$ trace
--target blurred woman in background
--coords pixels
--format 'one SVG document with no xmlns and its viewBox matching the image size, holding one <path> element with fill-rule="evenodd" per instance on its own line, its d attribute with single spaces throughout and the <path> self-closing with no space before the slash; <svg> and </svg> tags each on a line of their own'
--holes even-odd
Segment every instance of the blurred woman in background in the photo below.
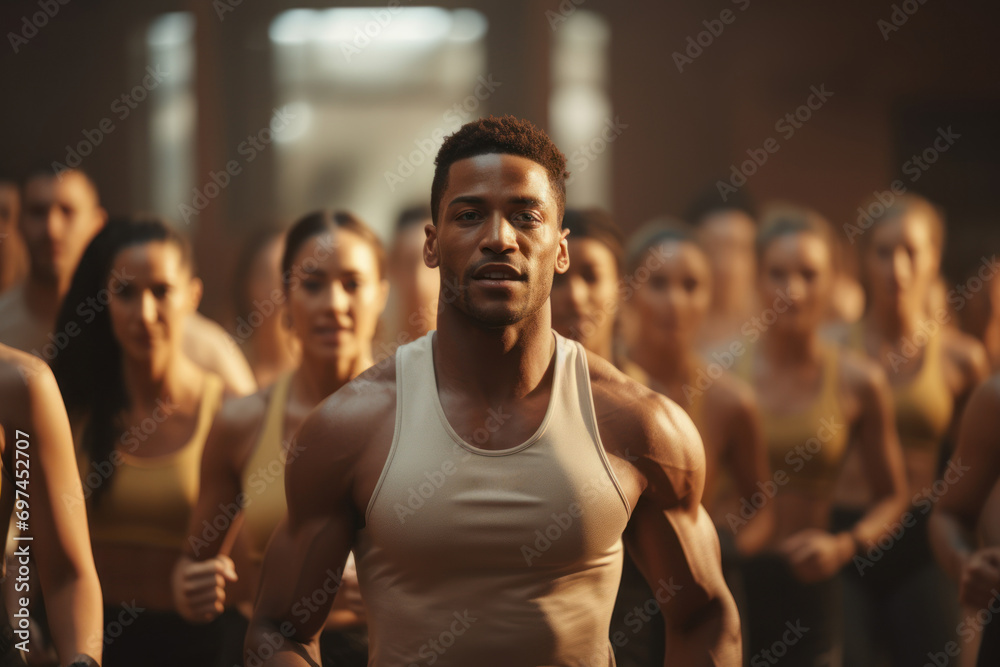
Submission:
<svg viewBox="0 0 1000 667">
<path fill-rule="evenodd" d="M 844 343 L 882 365 L 889 379 L 895 406 L 895 422 L 903 449 L 911 503 L 907 513 L 913 522 L 878 562 L 860 572 L 856 567 L 845 570 L 845 597 L 846 657 L 855 665 L 879 664 L 878 657 L 887 655 L 892 665 L 915 665 L 954 638 L 958 615 L 956 592 L 934 560 L 928 543 L 927 520 L 937 496 L 931 485 L 938 479 L 943 443 L 952 436 L 969 393 L 988 373 L 988 363 L 982 344 L 954 327 L 941 284 L 940 265 L 944 239 L 944 224 L 941 214 L 924 198 L 908 194 L 897 197 L 858 239 L 870 305 L 863 319 L 840 334 Z M 859 460 L 851 457 L 837 490 L 834 524 L 846 531 L 872 506 L 872 498 L 859 473 Z"/>
<path fill-rule="evenodd" d="M 706 482 L 703 502 L 718 527 L 726 555 L 755 553 L 769 540 L 773 524 L 773 507 L 765 506 L 748 519 L 739 517 L 738 500 L 733 507 L 734 493 L 748 498 L 758 491 L 757 482 L 770 476 L 754 395 L 749 386 L 729 372 L 746 347 L 727 349 L 704 358 L 696 350 L 696 341 L 711 300 L 711 271 L 709 261 L 691 231 L 680 222 L 650 223 L 635 234 L 630 245 L 628 271 L 633 292 L 626 308 L 632 324 L 625 371 L 632 377 L 673 399 L 688 412 L 701 434 L 707 454 Z M 719 480 L 725 479 L 727 502 L 719 502 Z"/>
<path fill-rule="evenodd" d="M 766 551 L 744 562 L 744 581 L 749 608 L 743 616 L 750 637 L 746 657 L 760 660 L 781 637 L 790 637 L 787 623 L 809 628 L 808 632 L 796 631 L 786 645 L 789 665 L 840 664 L 839 649 L 840 606 L 836 574 L 865 546 L 884 535 L 886 526 L 898 521 L 905 504 L 905 486 L 902 458 L 893 422 L 890 390 L 882 369 L 864 357 L 838 349 L 821 341 L 820 329 L 828 310 L 834 274 L 829 226 L 814 213 L 786 208 L 767 217 L 757 238 L 758 292 L 762 310 L 745 331 L 748 351 L 738 359 L 737 370 L 756 391 L 772 472 L 760 489 L 776 509 L 776 530 Z M 850 531 L 831 532 L 830 511 L 834 486 L 849 448 L 857 449 L 873 504 Z"/>
<path fill-rule="evenodd" d="M 7 575 L 24 582 L 23 573 L 13 569 L 29 565 L 18 553 L 27 550 L 33 557 L 47 609 L 47 623 L 61 664 L 90 667 L 100 662 L 103 648 L 102 597 L 91 550 L 83 492 L 74 462 L 71 431 L 57 385 L 47 364 L 33 356 L 0 344 L 0 531 L 1 543 L 6 545 L 12 518 L 17 517 L 21 535 L 29 537 L 31 541 L 20 542 L 9 563 Z M 8 619 L 21 609 L 5 610 L 0 597 L 0 666 L 11 667 L 24 664 L 15 644 L 24 640 L 16 636 Z M 14 593 L 14 604 L 34 592 L 19 585 Z M 44 650 L 32 641 L 28 647 L 36 656 Z"/>
<path fill-rule="evenodd" d="M 302 217 L 288 232 L 281 264 L 288 319 L 301 348 L 301 363 L 292 371 L 281 375 L 270 388 L 227 404 L 215 421 L 206 449 L 198 504 L 190 522 L 184 555 L 177 565 L 173 583 L 178 606 L 185 618 L 200 623 L 217 617 L 228 603 L 236 603 L 249 617 L 268 540 L 285 513 L 284 463 L 296 454 L 292 436 L 311 410 L 372 364 L 372 343 L 388 292 L 385 254 L 380 240 L 367 225 L 349 213 L 322 211 Z M 321 643 L 325 664 L 367 665 L 367 642 L 354 574 L 346 573 L 341 591 Z M 230 560 L 224 545 L 238 514 L 251 557 L 245 562 Z M 232 600 L 232 586 L 237 574 L 247 592 Z"/>
<path fill-rule="evenodd" d="M 88 509 L 95 560 L 105 600 L 104 619 L 108 632 L 104 666 L 213 665 L 219 637 L 217 625 L 190 625 L 176 613 L 170 586 L 171 569 L 179 556 L 197 494 L 202 449 L 213 418 L 223 399 L 222 378 L 205 372 L 181 351 L 182 332 L 200 299 L 201 283 L 193 274 L 190 246 L 161 220 L 113 220 L 91 241 L 81 260 L 59 314 L 57 330 L 79 332 L 54 361 L 54 369 L 73 426 Z"/>
<path fill-rule="evenodd" d="M 237 261 L 233 284 L 236 310 L 236 322 L 233 333 L 252 369 L 258 386 L 264 388 L 270 386 L 278 377 L 294 368 L 298 362 L 298 342 L 292 334 L 283 316 L 285 295 L 281 269 L 281 261 L 284 245 L 284 231 L 272 229 L 257 233 L 246 242 Z"/>
</svg>

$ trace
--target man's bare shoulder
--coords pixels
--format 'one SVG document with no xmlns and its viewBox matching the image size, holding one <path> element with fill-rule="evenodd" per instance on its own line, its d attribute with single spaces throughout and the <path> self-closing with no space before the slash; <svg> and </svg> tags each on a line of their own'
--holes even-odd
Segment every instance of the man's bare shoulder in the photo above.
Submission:
<svg viewBox="0 0 1000 667">
<path fill-rule="evenodd" d="M 294 454 L 289 458 L 286 470 L 286 488 L 289 494 L 290 506 L 304 512 L 303 507 L 342 507 L 346 497 L 351 497 L 350 505 L 360 517 L 369 500 L 377 479 L 387 458 L 395 429 L 396 393 L 395 357 L 390 357 L 385 364 L 373 366 L 326 399 L 310 413 L 301 426 L 290 449 Z"/>
<path fill-rule="evenodd" d="M 334 437 L 348 449 L 352 447 L 363 448 L 373 433 L 377 425 L 388 423 L 394 425 L 396 405 L 396 372 L 394 355 L 369 368 L 326 399 L 311 413 L 302 427 L 302 433 L 308 437 L 322 435 Z"/>
<path fill-rule="evenodd" d="M 675 402 L 623 374 L 610 363 L 596 355 L 588 353 L 588 366 L 600 434 L 606 449 L 630 453 L 629 459 L 651 484 L 663 479 L 664 471 L 675 490 L 684 495 L 690 490 L 691 482 L 685 479 L 689 473 L 701 472 L 702 482 L 705 465 L 705 452 L 700 436 L 687 413 Z"/>
</svg>

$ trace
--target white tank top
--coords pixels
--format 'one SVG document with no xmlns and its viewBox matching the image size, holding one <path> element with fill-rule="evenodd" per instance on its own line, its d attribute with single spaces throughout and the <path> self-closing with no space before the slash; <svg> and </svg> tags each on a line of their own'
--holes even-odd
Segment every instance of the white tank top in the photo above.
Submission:
<svg viewBox="0 0 1000 667">
<path fill-rule="evenodd" d="M 614 666 L 614 658 L 607 634 L 620 579 L 623 553 L 621 537 L 632 511 L 610 466 L 599 437 L 584 348 L 556 334 L 555 368 L 549 406 L 537 431 L 523 444 L 504 450 L 483 450 L 474 445 L 510 414 L 504 405 L 483 415 L 482 432 L 458 435 L 447 421 L 436 390 L 431 333 L 396 350 L 397 403 L 395 433 L 390 453 L 369 505 L 355 551 L 361 590 L 367 606 L 370 638 L 370 667 L 404 667 L 433 664 L 442 667 Z"/>
</svg>

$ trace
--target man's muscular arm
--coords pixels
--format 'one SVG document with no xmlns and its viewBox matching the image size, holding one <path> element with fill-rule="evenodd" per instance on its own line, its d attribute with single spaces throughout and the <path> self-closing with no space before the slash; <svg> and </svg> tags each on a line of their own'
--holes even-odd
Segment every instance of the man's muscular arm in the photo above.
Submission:
<svg viewBox="0 0 1000 667">
<path fill-rule="evenodd" d="M 285 478 L 288 514 L 275 530 L 266 553 L 255 611 L 247 636 L 245 655 L 273 656 L 261 663 L 270 666 L 320 665 L 318 640 L 328 614 L 354 539 L 358 514 L 352 499 L 354 458 L 351 432 L 334 415 L 348 409 L 336 395 L 317 408 L 306 420 L 295 437 L 299 455 L 286 464 Z"/>
<path fill-rule="evenodd" d="M 665 624 L 668 664 L 737 666 L 741 664 L 740 624 L 737 609 L 722 574 L 719 542 L 713 523 L 701 505 L 705 476 L 705 453 L 699 434 L 687 414 L 669 399 L 651 392 L 637 403 L 636 431 L 631 437 L 632 451 L 639 456 L 633 463 L 645 484 L 624 537 L 629 552 L 660 602 Z"/>
</svg>

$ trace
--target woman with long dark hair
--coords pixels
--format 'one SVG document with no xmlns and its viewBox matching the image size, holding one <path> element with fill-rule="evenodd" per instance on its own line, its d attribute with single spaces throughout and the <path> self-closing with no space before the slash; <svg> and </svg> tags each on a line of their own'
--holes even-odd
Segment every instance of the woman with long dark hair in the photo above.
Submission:
<svg viewBox="0 0 1000 667">
<path fill-rule="evenodd" d="M 186 618 L 203 622 L 221 614 L 227 602 L 244 608 L 254 600 L 263 555 L 272 532 L 285 513 L 284 463 L 297 455 L 293 435 L 309 411 L 372 364 L 372 343 L 388 293 L 385 253 L 377 235 L 363 222 L 347 212 L 320 211 L 301 218 L 288 232 L 282 261 L 286 314 L 301 349 L 301 363 L 292 371 L 281 376 L 271 388 L 229 403 L 218 416 L 207 443 L 198 505 L 191 520 L 184 556 L 177 565 L 173 584 L 179 607 Z M 363 624 L 340 594 L 322 642 L 324 664 L 367 665 L 367 642 Z M 242 521 L 242 538 L 248 543 L 250 558 L 245 562 L 231 560 L 225 546 L 237 520 Z M 360 610 L 355 588 L 351 588 L 355 611 Z M 233 591 L 238 577 L 244 591 Z"/>
<path fill-rule="evenodd" d="M 169 576 L 180 552 L 197 494 L 199 468 L 204 441 L 224 394 L 221 378 L 203 371 L 181 351 L 182 329 L 198 305 L 202 284 L 193 274 L 190 248 L 187 241 L 160 219 L 112 220 L 87 246 L 59 314 L 56 330 L 73 336 L 52 364 L 73 426 L 90 522 L 94 556 L 105 600 L 104 617 L 108 635 L 105 651 L 105 666 L 212 665 L 218 648 L 219 627 L 189 624 L 175 612 Z"/>
</svg>

